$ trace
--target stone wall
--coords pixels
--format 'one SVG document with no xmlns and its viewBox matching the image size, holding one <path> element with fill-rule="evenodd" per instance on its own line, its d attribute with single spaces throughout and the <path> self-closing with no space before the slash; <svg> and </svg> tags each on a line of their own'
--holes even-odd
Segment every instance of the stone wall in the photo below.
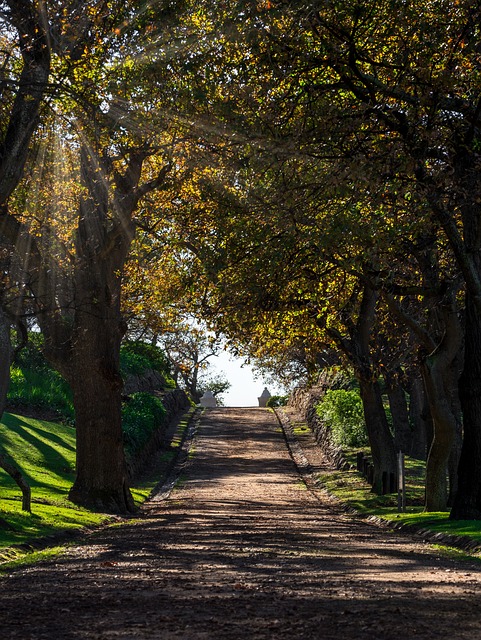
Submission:
<svg viewBox="0 0 481 640">
<path fill-rule="evenodd" d="M 161 398 L 162 402 L 167 413 L 166 418 L 166 424 L 171 423 L 176 417 L 180 413 L 187 410 L 190 406 L 190 400 L 185 391 L 181 389 L 178 388 L 162 393 L 155 394 Z"/>
<path fill-rule="evenodd" d="M 191 407 L 190 399 L 185 392 L 179 388 L 165 392 L 156 392 L 155 395 L 161 399 L 166 411 L 166 416 L 162 423 L 154 432 L 149 440 L 140 452 L 133 459 L 129 461 L 129 471 L 131 477 L 137 477 L 151 464 L 154 454 L 160 449 L 166 446 L 172 434 L 173 429 L 182 415 Z"/>
<path fill-rule="evenodd" d="M 317 442 L 328 460 L 340 469 L 344 469 L 350 466 L 345 460 L 343 452 L 341 448 L 333 443 L 330 430 L 322 421 L 316 413 L 316 406 L 324 394 L 325 388 L 320 387 L 302 388 L 298 388 L 293 391 L 289 398 L 287 406 L 293 408 L 296 412 L 300 414 L 314 434 Z"/>
<path fill-rule="evenodd" d="M 161 391 L 165 388 L 166 384 L 164 377 L 156 370 L 150 369 L 139 375 L 128 375 L 124 383 L 124 395 L 130 395 L 139 392 L 145 392 L 152 393 L 157 391 Z"/>
</svg>

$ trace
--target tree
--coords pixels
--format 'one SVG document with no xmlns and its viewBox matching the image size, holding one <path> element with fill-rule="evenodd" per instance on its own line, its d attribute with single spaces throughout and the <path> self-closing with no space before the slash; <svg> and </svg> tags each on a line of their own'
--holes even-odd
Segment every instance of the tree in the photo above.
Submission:
<svg viewBox="0 0 481 640">
<path fill-rule="evenodd" d="M 202 376 L 199 386 L 199 391 L 202 397 L 206 391 L 211 391 L 216 399 L 218 406 L 223 406 L 224 402 L 223 394 L 231 388 L 231 384 L 223 374 L 221 373 L 214 375 L 210 375 L 207 373 Z"/>
<path fill-rule="evenodd" d="M 2 30 L 2 63 L 0 73 L 1 116 L 0 135 L 0 205 L 3 207 L 21 179 L 29 148 L 30 140 L 38 123 L 41 104 L 48 85 L 51 60 L 46 24 L 45 5 L 29 0 L 7 0 L 0 3 L 0 26 Z"/>
<path fill-rule="evenodd" d="M 176 201 L 187 212 L 181 227 L 188 240 L 184 246 L 193 250 L 202 265 L 200 270 L 222 294 L 210 307 L 209 320 L 252 347 L 255 335 L 262 335 L 262 341 L 273 346 L 271 324 L 278 329 L 280 323 L 272 317 L 283 313 L 296 328 L 304 320 L 304 335 L 312 323 L 301 310 L 325 320 L 327 307 L 331 321 L 345 306 L 334 303 L 332 293 L 326 288 L 324 298 L 320 295 L 322 272 L 331 273 L 331 282 L 348 277 L 359 278 L 359 290 L 371 291 L 371 303 L 358 307 L 376 315 L 381 292 L 397 290 L 402 297 L 417 297 L 421 308 L 435 294 L 441 301 L 453 260 L 443 248 L 447 268 L 434 284 L 426 277 L 424 287 L 418 287 L 419 265 L 402 268 L 406 250 L 425 240 L 427 209 L 422 193 L 412 197 L 411 183 L 403 172 L 385 175 L 389 150 L 383 136 L 363 126 L 364 112 L 352 114 L 351 87 L 327 59 L 318 69 L 319 37 L 310 17 L 282 5 L 260 17 L 247 12 L 248 24 L 259 26 L 258 39 L 255 30 L 249 32 L 253 40 L 243 39 L 233 26 L 231 39 L 220 36 L 209 59 L 215 66 L 219 49 L 225 51 L 230 75 L 241 79 L 236 84 L 229 82 L 225 68 L 222 72 L 222 101 L 229 104 L 229 117 L 216 98 L 216 90 L 202 73 L 194 86 L 203 88 L 210 113 L 216 113 L 225 127 L 208 141 L 222 160 L 192 178 L 193 190 L 203 198 L 195 219 L 199 231 L 189 225 L 189 217 L 196 206 L 190 196 Z M 388 428 L 378 390 L 371 388 L 377 369 L 373 361 L 371 340 L 361 340 L 361 325 L 374 324 L 361 314 L 357 323 L 343 311 L 349 329 L 347 337 L 327 322 L 325 329 L 351 361 L 356 361 L 355 370 L 362 379 L 366 405 L 376 409 L 368 424 L 382 423 L 386 439 L 376 447 L 378 461 L 383 451 L 394 465 Z M 441 482 L 451 439 L 444 440 L 442 456 L 434 455 L 442 441 L 442 404 L 446 397 L 440 385 L 429 385 L 438 438 L 428 465 L 430 497 Z M 226 128 L 232 127 L 235 147 L 242 150 L 234 161 L 229 156 Z M 322 348 L 310 333 L 303 342 Z M 435 369 L 424 367 L 426 380 L 432 377 Z M 372 149 L 367 167 L 359 161 Z M 366 16 L 361 16 L 365 30 L 371 28 Z M 223 307 L 225 312 L 222 320 L 215 319 Z M 329 123 L 328 128 L 319 129 L 318 122 Z M 324 235 L 323 239 L 309 237 L 314 233 Z M 320 88 L 319 97 L 313 91 L 313 85 Z M 367 275 L 365 267 L 375 257 Z M 341 16 L 349 23 L 349 11 Z M 254 273 L 259 282 L 249 282 Z M 436 326 L 443 325 L 438 313 Z M 428 336 L 433 345 L 438 337 Z M 401 169 L 409 169 L 398 159 Z M 429 326 L 429 316 L 421 321 Z M 427 502 L 439 506 L 440 500 Z"/>
<path fill-rule="evenodd" d="M 29 148 L 30 140 L 38 124 L 40 108 L 47 87 L 51 61 L 47 32 L 45 26 L 45 9 L 43 5 L 29 0 L 10 0 L 0 3 L 1 55 L 0 84 L 0 213 L 4 210 L 6 203 L 21 179 Z M 9 371 L 12 353 L 10 338 L 10 330 L 12 323 L 12 313 L 7 312 L 5 290 L 0 290 L 0 418 L 4 412 L 9 381 Z M 2 455 L 0 459 L 0 465 L 17 482 L 23 493 L 23 509 L 30 512 L 30 488 L 17 468 Z"/>
<path fill-rule="evenodd" d="M 311 135 L 318 152 L 336 158 L 337 167 L 344 166 L 360 190 L 367 180 L 370 186 L 383 183 L 395 198 L 410 191 L 417 202 L 422 202 L 426 223 L 436 220 L 449 243 L 465 282 L 465 359 L 460 385 L 464 427 L 464 441 L 460 464 L 459 487 L 451 514 L 452 518 L 481 518 L 481 477 L 479 473 L 481 454 L 480 324 L 479 320 L 480 278 L 478 199 L 480 190 L 477 149 L 480 123 L 479 84 L 477 52 L 480 10 L 479 4 L 443 2 L 432 5 L 413 3 L 408 7 L 401 3 L 351 3 L 324 5 L 297 21 L 298 29 L 292 31 L 288 49 L 286 40 L 273 47 L 281 60 L 292 59 L 302 49 L 307 55 L 303 58 L 304 78 L 309 71 L 315 88 L 329 97 L 330 105 L 321 99 L 311 111 Z M 313 118 L 321 107 L 329 120 L 325 134 L 316 127 Z M 309 99 L 306 90 L 302 98 Z"/>
<path fill-rule="evenodd" d="M 238 37 L 238 22 L 231 29 L 235 34 L 224 49 L 233 48 L 239 55 L 231 57 L 230 75 L 236 77 L 237 83 L 222 83 L 222 97 L 229 106 L 229 122 L 238 134 L 243 128 L 243 140 L 277 161 L 295 158 L 305 166 L 317 164 L 319 171 L 315 184 L 318 190 L 324 189 L 324 199 L 340 196 L 349 207 L 355 201 L 363 203 L 358 212 L 406 212 L 410 208 L 418 227 L 436 224 L 442 231 L 465 282 L 465 324 L 466 344 L 461 393 L 465 437 L 461 459 L 459 488 L 451 517 L 481 518 L 481 436 L 480 341 L 479 304 L 480 297 L 479 194 L 479 84 L 477 44 L 479 39 L 479 3 L 447 1 L 433 4 L 393 2 L 353 2 L 324 4 L 309 9 L 296 3 L 267 4 L 242 14 L 249 38 Z M 412 220 L 397 236 L 417 238 Z M 358 246 L 367 253 L 372 245 L 367 241 Z M 266 161 L 263 176 L 272 164 Z M 381 197 L 388 204 L 381 208 Z M 380 226 L 374 225 L 373 236 Z"/>
<path fill-rule="evenodd" d="M 47 146 L 46 163 L 37 195 L 43 194 L 37 203 L 25 187 L 2 215 L 2 231 L 24 259 L 28 285 L 32 292 L 38 320 L 45 337 L 45 355 L 72 386 L 76 419 L 77 443 L 77 475 L 69 497 L 76 502 L 100 510 L 122 512 L 134 510 L 123 449 L 121 425 L 121 398 L 122 384 L 119 368 L 120 343 L 125 327 L 120 308 L 122 273 L 136 228 L 135 215 L 141 200 L 164 184 L 169 170 L 169 136 L 158 109 L 162 96 L 160 91 L 156 103 L 152 99 L 153 86 L 157 81 L 146 67 L 133 64 L 133 57 L 140 46 L 141 33 L 158 15 L 142 12 L 140 6 L 98 0 L 94 7 L 68 6 L 55 26 L 56 68 L 58 85 L 70 87 L 68 93 L 60 89 L 51 104 L 55 116 L 50 129 L 53 136 L 63 135 L 63 141 L 53 147 Z M 58 159 L 53 152 L 61 150 L 72 169 L 71 180 L 49 192 L 48 179 L 55 180 Z M 32 184 L 36 175 L 33 164 L 28 186 Z M 39 134 L 37 152 L 45 148 Z M 62 213 L 62 221 L 54 220 L 52 213 Z M 51 198 L 60 189 L 64 198 Z M 46 205 L 43 209 L 35 208 L 43 199 Z"/>
<path fill-rule="evenodd" d="M 175 330 L 171 330 L 160 335 L 158 339 L 173 366 L 173 378 L 185 388 L 194 402 L 199 403 L 204 392 L 209 389 L 217 396 L 226 391 L 230 386 L 229 382 L 220 376 L 212 378 L 208 374 L 210 364 L 209 359 L 219 354 L 220 347 L 220 341 L 200 327 L 189 324 L 180 324 Z"/>
</svg>

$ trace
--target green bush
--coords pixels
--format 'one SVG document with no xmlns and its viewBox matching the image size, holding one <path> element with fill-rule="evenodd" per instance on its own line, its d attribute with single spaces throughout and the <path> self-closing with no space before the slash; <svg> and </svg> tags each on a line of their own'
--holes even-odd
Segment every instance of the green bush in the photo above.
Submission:
<svg viewBox="0 0 481 640">
<path fill-rule="evenodd" d="M 124 378 L 129 375 L 141 375 L 146 371 L 152 368 L 150 361 L 148 359 L 141 355 L 124 348 L 121 348 L 120 357 L 120 361 L 121 373 Z"/>
<path fill-rule="evenodd" d="M 154 370 L 160 373 L 165 382 L 165 388 L 175 388 L 175 383 L 171 376 L 171 364 L 164 352 L 160 348 L 141 341 L 127 341 L 121 345 L 120 358 L 121 374 L 124 379 L 129 375 L 135 375 L 140 376 L 148 370 Z"/>
<path fill-rule="evenodd" d="M 142 341 L 125 341 L 121 347 L 121 366 L 123 371 L 136 374 L 142 373 L 148 369 L 154 369 L 166 377 L 169 377 L 171 373 L 171 367 L 170 362 L 161 348 Z M 136 371 L 127 370 L 130 365 Z"/>
<path fill-rule="evenodd" d="M 17 353 L 10 371 L 10 383 L 7 398 L 9 403 L 12 407 L 24 405 L 44 410 L 49 409 L 55 411 L 65 422 L 73 422 L 74 414 L 72 394 L 69 386 L 59 373 L 53 370 L 43 355 L 42 350 L 44 341 L 42 333 L 29 331 L 27 344 Z"/>
<path fill-rule="evenodd" d="M 358 447 L 365 446 L 368 442 L 361 399 L 357 391 L 339 390 L 328 390 L 316 408 L 317 413 L 321 419 L 331 431 L 335 443 L 340 446 L 349 447 Z"/>
<path fill-rule="evenodd" d="M 40 351 L 44 340 L 40 333 L 29 334 L 29 344 L 19 352 L 16 363 L 11 369 L 11 377 L 8 398 L 11 405 L 26 405 L 43 409 L 51 409 L 57 412 L 61 418 L 68 422 L 73 422 L 75 416 L 70 387 L 58 373 L 50 367 Z M 122 410 L 123 427 L 126 447 L 129 453 L 135 453 L 147 442 L 151 434 L 163 421 L 166 413 L 161 400 L 147 393 L 136 393 L 131 396 L 130 400 L 124 403 Z M 156 369 L 164 375 L 168 374 L 170 365 L 161 350 L 145 343 L 129 342 L 122 347 L 121 357 L 124 365 L 123 373 L 140 374 L 149 369 Z"/>
<path fill-rule="evenodd" d="M 128 400 L 124 403 L 122 413 L 122 427 L 124 435 L 124 440 L 126 449 L 130 455 L 135 455 L 148 441 L 153 432 L 163 423 L 166 415 L 166 411 L 160 399 L 148 393 L 139 392 L 131 395 Z"/>
</svg>

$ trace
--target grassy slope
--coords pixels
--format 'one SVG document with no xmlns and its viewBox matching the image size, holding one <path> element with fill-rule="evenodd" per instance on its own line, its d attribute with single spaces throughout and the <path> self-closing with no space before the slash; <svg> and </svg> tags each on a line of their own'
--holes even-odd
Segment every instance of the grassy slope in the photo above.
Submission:
<svg viewBox="0 0 481 640">
<path fill-rule="evenodd" d="M 319 480 L 327 490 L 349 506 L 366 515 L 373 515 L 397 523 L 403 523 L 415 525 L 427 530 L 458 536 L 467 536 L 481 544 L 481 521 L 455 521 L 449 520 L 449 512 L 424 512 L 424 463 L 406 457 L 406 513 L 398 513 L 397 494 L 392 494 L 385 496 L 378 496 L 372 493 L 371 489 L 362 476 L 356 470 L 344 471 L 335 471 L 321 476 Z M 347 460 L 355 466 L 355 451 L 347 452 Z"/>
<path fill-rule="evenodd" d="M 5 413 L 3 421 L 0 425 L 0 441 L 3 452 L 9 456 L 21 470 L 32 489 L 32 515 L 21 511 L 21 493 L 15 482 L 0 468 L 0 517 L 13 527 L 13 531 L 0 526 L 0 561 L 4 557 L 11 557 L 11 552 L 4 552 L 7 547 L 27 542 L 39 537 L 58 533 L 70 529 L 97 525 L 109 518 L 104 514 L 94 513 L 70 503 L 67 498 L 68 491 L 74 480 L 75 450 L 75 433 L 73 427 Z M 138 504 L 146 498 L 155 484 L 155 479 L 147 479 L 139 486 L 133 489 L 134 498 Z"/>
<path fill-rule="evenodd" d="M 316 481 L 321 485 L 332 495 L 336 497 L 347 506 L 366 516 L 375 516 L 397 524 L 410 524 L 437 533 L 443 533 L 455 536 L 465 536 L 481 545 L 481 521 L 449 521 L 449 512 L 424 513 L 424 487 L 425 463 L 406 457 L 405 461 L 406 471 L 406 499 L 407 507 L 405 513 L 398 513 L 398 503 L 397 494 L 378 496 L 372 492 L 370 486 L 359 472 L 355 470 L 357 449 L 345 451 L 345 457 L 353 468 L 347 472 L 338 470 L 323 474 Z M 304 437 L 308 443 L 312 436 L 309 428 L 304 421 L 297 422 L 293 421 L 294 434 L 302 446 Z M 365 453 L 370 454 L 366 448 Z"/>
</svg>

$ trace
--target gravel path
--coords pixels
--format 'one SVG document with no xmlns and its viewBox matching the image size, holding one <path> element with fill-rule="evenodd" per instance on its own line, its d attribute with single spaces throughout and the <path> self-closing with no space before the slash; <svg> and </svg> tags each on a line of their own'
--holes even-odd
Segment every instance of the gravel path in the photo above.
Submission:
<svg viewBox="0 0 481 640">
<path fill-rule="evenodd" d="M 87 538 L 54 561 L 17 571 L 0 581 L 0 637 L 4 639 L 177 639 L 298 639 L 389 640 L 439 638 L 455 640 L 481 638 L 481 572 L 477 565 L 440 559 L 435 550 L 402 534 L 395 534 L 348 516 L 318 492 L 305 489 L 289 456 L 275 416 L 268 409 L 217 409 L 205 412 L 190 459 L 177 486 L 168 499 L 153 499 L 145 509 L 143 518 L 120 526 L 110 527 Z M 314 466 L 324 464 L 315 451 L 307 453 Z"/>
</svg>

